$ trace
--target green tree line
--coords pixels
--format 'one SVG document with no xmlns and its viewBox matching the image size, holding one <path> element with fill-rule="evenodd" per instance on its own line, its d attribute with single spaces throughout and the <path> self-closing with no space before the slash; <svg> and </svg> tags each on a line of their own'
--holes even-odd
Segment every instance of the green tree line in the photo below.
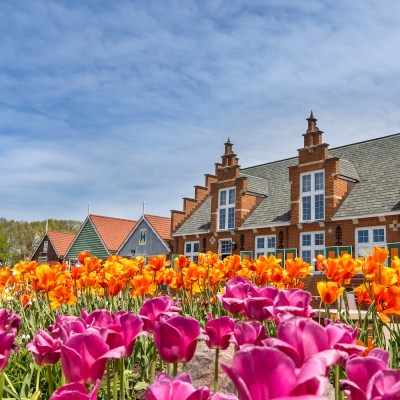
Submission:
<svg viewBox="0 0 400 400">
<path fill-rule="evenodd" d="M 11 266 L 19 262 L 30 258 L 46 231 L 46 222 L 48 222 L 48 231 L 70 232 L 77 233 L 82 223 L 81 221 L 67 220 L 61 220 L 51 219 L 47 221 L 35 221 L 31 222 L 10 220 L 4 218 L 0 218 L 0 260 L 2 260 L 4 265 Z"/>
</svg>

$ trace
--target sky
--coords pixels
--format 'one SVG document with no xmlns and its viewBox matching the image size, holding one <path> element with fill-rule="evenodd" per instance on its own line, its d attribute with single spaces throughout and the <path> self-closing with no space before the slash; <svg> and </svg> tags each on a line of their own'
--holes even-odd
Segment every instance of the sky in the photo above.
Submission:
<svg viewBox="0 0 400 400">
<path fill-rule="evenodd" d="M 144 200 L 146 213 L 170 217 L 170 209 L 183 209 L 182 197 L 194 197 L 194 185 L 204 185 L 204 174 L 212 173 L 224 150 L 224 143 L 229 136 L 241 166 L 245 167 L 295 156 L 303 141 L 308 117 L 312 109 L 327 143 L 334 147 L 400 132 L 400 2 L 388 1 L 239 0 L 119 1 L 98 0 L 30 1 L 1 0 L 0 5 L 0 217 L 18 220 L 70 219 L 84 221 L 89 209 L 93 214 L 132 219 L 140 219 Z"/>
</svg>

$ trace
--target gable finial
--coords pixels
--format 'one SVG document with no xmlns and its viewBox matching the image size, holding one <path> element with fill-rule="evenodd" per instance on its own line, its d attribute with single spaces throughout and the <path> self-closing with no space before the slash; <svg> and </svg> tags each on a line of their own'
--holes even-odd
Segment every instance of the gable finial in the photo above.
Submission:
<svg viewBox="0 0 400 400">
<path fill-rule="evenodd" d="M 314 118 L 312 109 L 311 111 L 310 118 Z"/>
</svg>

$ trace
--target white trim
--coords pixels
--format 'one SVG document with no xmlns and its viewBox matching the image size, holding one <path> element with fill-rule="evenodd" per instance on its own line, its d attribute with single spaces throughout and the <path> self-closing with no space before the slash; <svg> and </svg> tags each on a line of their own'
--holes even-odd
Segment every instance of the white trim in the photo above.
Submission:
<svg viewBox="0 0 400 400">
<path fill-rule="evenodd" d="M 233 182 L 236 181 L 236 178 L 231 178 L 233 179 L 221 180 L 223 181 L 218 181 L 219 185 L 221 183 Z M 223 189 L 225 188 L 220 188 Z"/>
<path fill-rule="evenodd" d="M 146 223 L 160 241 L 167 251 L 168 253 L 170 252 L 170 248 L 168 247 L 166 243 L 161 237 L 146 217 L 144 214 L 136 223 L 134 227 L 133 227 L 131 231 L 126 238 L 123 243 L 117 251 L 116 254 L 119 254 L 122 249 L 124 246 L 128 241 L 139 226 L 142 221 L 145 221 Z"/>
<path fill-rule="evenodd" d="M 342 196 L 334 195 L 328 195 L 330 196 L 325 196 L 325 199 L 337 199 L 341 200 L 343 198 Z"/>
<path fill-rule="evenodd" d="M 325 246 L 326 238 L 325 231 L 315 231 L 311 232 L 301 232 L 299 235 L 299 256 L 304 259 L 303 255 L 303 251 L 311 251 L 311 260 L 310 265 L 314 264 L 313 263 L 313 259 L 317 257 L 316 256 L 315 252 L 318 251 L 320 252 L 322 250 L 322 254 L 324 254 L 325 250 Z M 322 234 L 323 236 L 323 245 L 315 245 L 315 235 L 317 234 Z M 311 242 L 310 246 L 303 246 L 303 236 L 305 236 L 306 235 L 311 235 Z"/>
<path fill-rule="evenodd" d="M 270 224 L 264 225 L 255 226 L 245 227 L 239 227 L 238 230 L 245 230 L 269 228 L 273 227 L 286 226 L 290 225 L 290 222 L 283 222 L 281 223 Z"/>
<path fill-rule="evenodd" d="M 276 254 L 276 235 L 260 235 L 255 237 L 254 250 L 254 254 L 256 258 L 259 258 L 258 254 L 263 255 L 268 255 L 268 253 Z M 270 239 L 273 238 L 275 243 L 275 247 L 268 247 L 268 239 Z M 257 247 L 258 243 L 258 239 L 263 239 L 264 241 L 264 247 L 260 248 Z"/>
<path fill-rule="evenodd" d="M 331 221 L 350 220 L 356 219 L 371 218 L 377 218 L 382 216 L 399 215 L 400 215 L 400 210 L 396 211 L 391 211 L 383 213 L 372 214 L 368 215 L 359 215 L 344 217 L 332 217 Z"/>
<path fill-rule="evenodd" d="M 298 164 L 299 168 L 301 166 L 305 166 L 319 164 L 323 164 L 325 160 L 318 160 L 320 161 L 315 161 L 306 163 Z M 315 145 L 314 147 L 316 147 Z"/>
<path fill-rule="evenodd" d="M 322 221 L 325 219 L 326 208 L 325 203 L 325 169 L 319 169 L 317 170 L 302 173 L 301 172 L 299 176 L 300 208 L 300 222 L 304 223 Z M 320 195 L 324 196 L 323 197 L 323 218 L 316 219 L 315 215 L 316 213 L 316 209 L 315 205 L 316 201 L 316 196 Z M 310 210 L 311 212 L 310 219 L 305 220 L 303 213 L 303 199 L 310 197 Z M 315 175 L 322 173 L 323 175 L 323 189 L 315 190 Z M 310 175 L 310 191 L 304 192 L 303 189 L 303 178 Z"/>
<path fill-rule="evenodd" d="M 197 260 L 194 260 L 194 257 L 197 257 L 198 260 L 198 258 L 200 247 L 200 242 L 198 241 L 186 241 L 188 242 L 184 242 L 184 253 L 185 257 L 191 257 L 191 261 L 193 262 L 197 262 Z M 190 244 L 191 251 L 189 252 L 186 251 L 186 245 L 189 244 Z M 198 246 L 198 250 L 196 253 L 194 250 L 194 245 L 197 244 Z"/>
<path fill-rule="evenodd" d="M 218 205 L 217 226 L 217 231 L 230 231 L 235 229 L 236 202 L 236 187 L 234 186 L 232 187 L 222 188 L 218 190 Z M 229 212 L 233 207 L 234 213 L 233 227 L 229 227 Z M 220 213 L 223 209 L 225 213 L 225 223 L 223 228 L 220 228 Z M 234 202 L 230 204 L 229 199 L 230 193 L 233 189 L 234 193 Z M 225 191 L 225 204 L 223 205 L 220 204 L 221 198 L 221 194 Z"/>
<path fill-rule="evenodd" d="M 355 229 L 354 234 L 354 248 L 355 256 L 358 257 L 361 250 L 368 250 L 372 253 L 374 245 L 382 248 L 387 246 L 387 242 L 386 227 L 385 225 L 381 226 L 375 226 L 359 227 Z M 376 229 L 383 229 L 384 233 L 384 242 L 373 242 L 373 231 Z M 368 242 L 364 243 L 358 243 L 358 231 L 368 231 Z M 366 253 L 360 256 L 367 257 Z"/>
<path fill-rule="evenodd" d="M 218 253 L 220 256 L 225 255 L 231 255 L 232 253 L 233 244 L 233 240 L 230 238 L 223 238 L 218 240 Z M 222 253 L 221 248 L 221 242 L 223 241 L 230 241 L 231 243 L 231 252 L 229 253 Z"/>
</svg>

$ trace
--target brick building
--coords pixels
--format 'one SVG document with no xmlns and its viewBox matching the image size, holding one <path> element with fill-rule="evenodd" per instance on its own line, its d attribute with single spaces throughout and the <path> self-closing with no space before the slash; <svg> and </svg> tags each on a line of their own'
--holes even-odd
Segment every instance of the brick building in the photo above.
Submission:
<svg viewBox="0 0 400 400">
<path fill-rule="evenodd" d="M 305 142 L 295 157 L 241 169 L 229 139 L 225 144 L 225 150 L 221 162 L 215 164 L 215 174 L 205 174 L 205 186 L 195 186 L 195 197 L 183 199 L 183 211 L 172 210 L 171 215 L 173 253 L 196 257 L 198 253 L 210 250 L 222 255 L 240 254 L 244 257 L 256 258 L 262 254 L 274 254 L 283 259 L 299 256 L 310 263 L 319 253 L 330 257 L 349 252 L 355 256 L 364 255 L 376 245 L 381 247 L 388 246 L 391 257 L 400 253 L 400 133 L 331 149 L 323 140 L 323 133 L 316 125 L 317 120 L 311 112 L 306 133 L 302 134 Z"/>
</svg>

